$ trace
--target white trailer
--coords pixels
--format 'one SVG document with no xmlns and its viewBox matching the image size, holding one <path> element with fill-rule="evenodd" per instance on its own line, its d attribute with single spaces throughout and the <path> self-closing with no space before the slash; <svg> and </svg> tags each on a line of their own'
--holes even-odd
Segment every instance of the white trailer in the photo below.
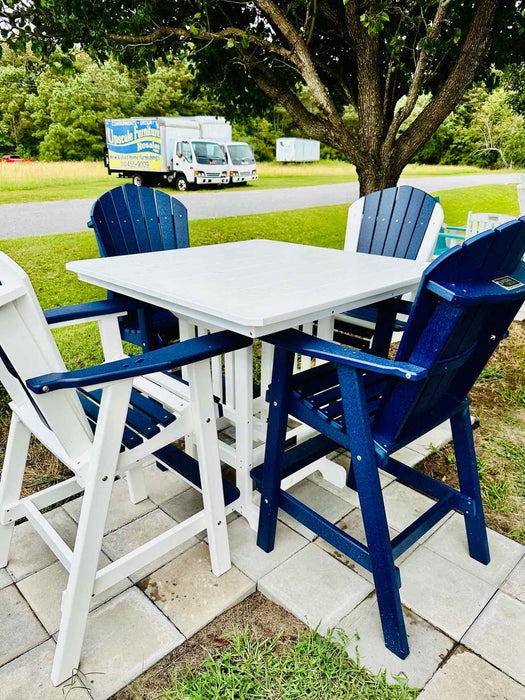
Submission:
<svg viewBox="0 0 525 700">
<path fill-rule="evenodd" d="M 173 184 L 180 191 L 185 191 L 188 187 L 207 184 L 227 184 L 230 179 L 227 157 L 217 138 L 226 141 L 231 140 L 231 126 L 221 117 L 136 117 L 127 119 L 106 120 L 106 144 L 105 161 L 109 173 L 117 173 L 122 177 L 131 177 L 136 184 Z"/>
<path fill-rule="evenodd" d="M 276 160 L 283 162 L 312 162 L 320 159 L 320 142 L 315 140 L 295 138 L 279 138 L 276 142 Z"/>
</svg>

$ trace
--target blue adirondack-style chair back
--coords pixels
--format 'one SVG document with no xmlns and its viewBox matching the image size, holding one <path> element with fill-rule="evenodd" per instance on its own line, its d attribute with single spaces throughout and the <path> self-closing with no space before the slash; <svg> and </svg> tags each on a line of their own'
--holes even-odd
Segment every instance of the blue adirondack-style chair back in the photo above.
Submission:
<svg viewBox="0 0 525 700">
<path fill-rule="evenodd" d="M 419 189 L 405 185 L 398 187 L 393 187 L 371 193 L 364 198 L 363 211 L 357 246 L 357 252 L 413 259 L 417 258 L 431 219 L 437 206 L 441 210 L 440 205 L 431 195 Z M 438 232 L 441 221 L 437 225 Z"/>
<path fill-rule="evenodd" d="M 103 194 L 93 205 L 89 225 L 94 228 L 101 256 L 109 256 L 156 251 L 189 247 L 188 220 L 186 207 L 179 200 L 160 191 L 131 184 L 125 184 Z"/>
<path fill-rule="evenodd" d="M 175 198 L 157 190 L 126 183 L 103 194 L 93 205 L 88 225 L 94 229 L 100 253 L 102 257 L 176 249 L 189 247 L 188 217 L 186 207 Z M 163 343 L 162 338 L 173 340 L 177 338 L 179 333 L 178 322 L 170 312 L 147 305 L 141 311 L 128 313 L 119 323 L 123 340 L 142 346 L 144 351 L 151 349 Z M 108 292 L 109 299 L 115 296 L 112 292 Z"/>
<path fill-rule="evenodd" d="M 388 397 L 375 419 L 374 435 L 383 436 L 386 443 L 405 444 L 443 419 L 462 403 L 525 299 L 525 264 L 521 261 L 525 250 L 525 218 L 502 225 L 494 231 L 479 235 L 456 247 L 430 265 L 424 275 L 396 357 L 400 361 L 407 361 L 430 370 L 428 379 L 419 383 L 392 381 Z"/>
</svg>

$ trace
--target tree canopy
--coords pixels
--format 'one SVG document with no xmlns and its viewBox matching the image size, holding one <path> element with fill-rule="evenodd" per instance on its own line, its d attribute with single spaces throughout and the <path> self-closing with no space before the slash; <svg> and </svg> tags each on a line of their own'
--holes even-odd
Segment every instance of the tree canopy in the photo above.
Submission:
<svg viewBox="0 0 525 700">
<path fill-rule="evenodd" d="M 171 54 L 190 59 L 201 83 L 211 84 L 231 110 L 252 109 L 268 100 L 281 104 L 304 134 L 322 141 L 356 164 L 363 192 L 394 184 L 402 170 L 460 102 L 482 67 L 523 58 L 523 0 L 342 0 L 254 0 L 248 3 L 231 0 L 145 0 L 140 3 L 121 0 L 2 0 L 0 19 L 1 37 L 13 45 L 21 45 L 30 38 L 35 49 L 46 51 L 59 44 L 66 50 L 78 44 L 100 59 L 118 49 L 120 59 L 135 64 Z M 414 112 L 422 95 L 431 96 L 414 119 Z"/>
</svg>

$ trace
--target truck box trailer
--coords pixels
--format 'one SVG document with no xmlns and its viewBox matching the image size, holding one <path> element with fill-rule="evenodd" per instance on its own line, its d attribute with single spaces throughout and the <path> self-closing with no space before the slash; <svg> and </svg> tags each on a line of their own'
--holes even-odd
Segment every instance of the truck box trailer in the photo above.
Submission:
<svg viewBox="0 0 525 700">
<path fill-rule="evenodd" d="M 320 160 L 320 142 L 315 140 L 295 138 L 279 138 L 276 142 L 276 160 L 283 162 L 310 162 Z"/>
<path fill-rule="evenodd" d="M 227 152 L 222 144 L 231 142 L 231 126 L 223 117 L 196 116 L 192 117 L 136 117 L 125 119 L 106 120 L 106 142 L 105 161 L 109 173 L 118 173 L 120 177 L 131 177 L 134 183 L 152 185 L 156 184 L 173 185 L 180 191 L 185 191 L 189 187 L 212 184 L 227 184 L 232 179 Z"/>
</svg>

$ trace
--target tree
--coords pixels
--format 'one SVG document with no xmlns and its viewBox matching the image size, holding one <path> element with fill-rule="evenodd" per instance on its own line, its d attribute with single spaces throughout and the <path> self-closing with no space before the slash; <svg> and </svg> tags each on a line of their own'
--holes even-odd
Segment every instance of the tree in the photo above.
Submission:
<svg viewBox="0 0 525 700">
<path fill-rule="evenodd" d="M 521 50 L 518 35 L 522 28 L 522 0 L 261 0 L 234 3 L 230 0 L 145 0 L 139 4 L 131 0 L 3 0 L 0 15 L 0 35 L 13 45 L 31 38 L 34 46 L 46 49 L 50 43 L 60 42 L 66 49 L 77 42 L 100 58 L 117 49 L 121 58 L 131 61 L 150 61 L 170 53 L 191 57 L 201 81 L 213 85 L 233 108 L 261 103 L 261 93 L 254 94 L 245 78 L 250 75 L 265 97 L 282 105 L 303 133 L 336 149 L 356 165 L 362 193 L 395 184 L 403 168 L 454 109 L 483 65 L 508 53 L 509 27 L 513 28 L 513 54 Z M 423 110 L 403 129 L 423 92 L 433 95 Z M 352 107 L 357 116 L 355 125 L 349 128 L 342 116 Z"/>
</svg>

